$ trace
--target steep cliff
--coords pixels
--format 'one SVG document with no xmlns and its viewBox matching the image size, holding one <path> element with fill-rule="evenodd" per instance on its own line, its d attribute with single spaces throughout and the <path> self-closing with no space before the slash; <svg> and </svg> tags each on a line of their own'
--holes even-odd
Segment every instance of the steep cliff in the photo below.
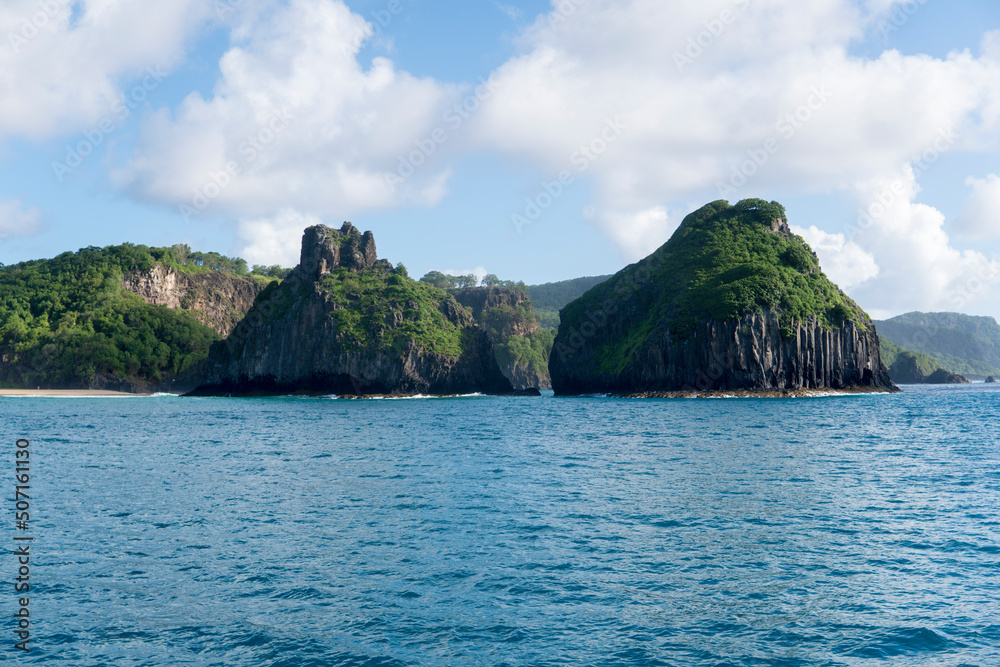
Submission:
<svg viewBox="0 0 1000 667">
<path fill-rule="evenodd" d="M 648 258 L 630 266 L 564 308 L 549 367 L 556 394 L 608 393 L 633 395 L 705 391 L 783 391 L 805 389 L 896 390 L 880 357 L 879 340 L 871 319 L 823 275 L 814 252 L 788 228 L 783 206 L 758 200 L 745 200 L 734 206 L 720 200 L 688 216 L 668 242 Z"/>
<path fill-rule="evenodd" d="M 148 269 L 128 272 L 122 276 L 121 287 L 141 298 L 149 304 L 166 306 L 170 308 L 187 310 L 195 319 L 211 328 L 225 338 L 251 308 L 257 295 L 264 289 L 265 284 L 254 279 L 215 271 L 188 272 L 158 263 Z"/>
<path fill-rule="evenodd" d="M 258 296 L 255 305 L 227 339 L 212 345 L 205 368 L 205 378 L 195 395 L 308 393 L 337 395 L 511 393 L 514 389 L 497 364 L 487 333 L 476 325 L 473 315 L 443 290 L 413 280 L 384 260 L 378 260 L 373 236 L 346 223 L 339 231 L 318 225 L 305 230 L 299 266 L 280 285 L 272 284 Z"/>
<path fill-rule="evenodd" d="M 460 304 L 470 309 L 475 319 L 487 332 L 494 347 L 497 360 L 503 373 L 517 390 L 550 389 L 551 384 L 548 372 L 548 360 L 553 339 L 552 334 L 541 329 L 532 307 L 532 302 L 525 290 L 502 287 L 477 287 L 452 290 L 452 294 Z"/>
</svg>

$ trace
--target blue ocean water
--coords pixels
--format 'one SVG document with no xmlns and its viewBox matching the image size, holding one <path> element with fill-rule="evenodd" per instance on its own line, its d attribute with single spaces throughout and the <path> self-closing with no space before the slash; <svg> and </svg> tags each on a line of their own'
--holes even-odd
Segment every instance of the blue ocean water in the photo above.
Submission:
<svg viewBox="0 0 1000 667">
<path fill-rule="evenodd" d="M 391 400 L 155 398 L 95 399 L 0 398 L 0 432 L 7 452 L 1 539 L 14 544 L 12 447 L 19 436 L 32 441 L 31 653 L 14 650 L 15 563 L 6 546 L 0 565 L 0 654 L 6 662 L 53 665 L 328 665 L 393 667 L 412 665 L 1000 665 L 1000 387 L 914 387 L 899 395 L 785 399 L 647 400 L 482 397 Z"/>
</svg>

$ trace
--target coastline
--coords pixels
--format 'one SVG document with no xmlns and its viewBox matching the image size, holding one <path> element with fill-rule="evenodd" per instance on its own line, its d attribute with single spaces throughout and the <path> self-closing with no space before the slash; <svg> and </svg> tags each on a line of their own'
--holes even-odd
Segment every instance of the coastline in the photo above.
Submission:
<svg viewBox="0 0 1000 667">
<path fill-rule="evenodd" d="M 849 387 L 839 389 L 827 388 L 780 390 L 717 390 L 695 391 L 657 392 L 646 392 L 623 394 L 608 394 L 616 398 L 813 398 L 850 395 L 863 395 L 894 394 L 902 391 L 897 387 L 890 388 L 880 387 Z"/>
<path fill-rule="evenodd" d="M 134 393 L 103 390 L 58 390 L 50 389 L 42 390 L 38 389 L 34 390 L 26 389 L 0 389 L 0 397 L 146 397 L 154 395 L 149 393 Z"/>
</svg>

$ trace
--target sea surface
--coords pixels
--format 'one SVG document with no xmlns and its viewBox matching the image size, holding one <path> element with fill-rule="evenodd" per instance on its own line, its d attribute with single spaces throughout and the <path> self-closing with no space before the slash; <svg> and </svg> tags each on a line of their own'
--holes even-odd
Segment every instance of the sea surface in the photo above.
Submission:
<svg viewBox="0 0 1000 667">
<path fill-rule="evenodd" d="M 179 398 L 0 398 L 0 444 L 3 448 L 0 579 L 0 658 L 4 663 L 65 666 L 232 665 L 400 667 L 404 665 L 1000 665 L 1000 385 L 911 387 L 899 395 L 780 399 L 463 398 L 382 400 Z M 31 535 L 30 654 L 16 650 L 13 537 Z M 31 519 L 28 532 L 15 530 L 13 450 L 19 436 L 31 439 Z"/>
</svg>

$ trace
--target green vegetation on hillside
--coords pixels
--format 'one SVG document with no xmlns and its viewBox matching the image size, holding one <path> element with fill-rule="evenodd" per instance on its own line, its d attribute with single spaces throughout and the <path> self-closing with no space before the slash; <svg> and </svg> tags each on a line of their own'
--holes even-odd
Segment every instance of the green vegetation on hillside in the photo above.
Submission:
<svg viewBox="0 0 1000 667">
<path fill-rule="evenodd" d="M 768 310 L 780 314 L 783 334 L 790 337 L 794 325 L 815 317 L 822 327 L 837 328 L 849 319 L 865 330 L 870 321 L 860 308 L 822 273 L 817 258 L 803 239 L 787 231 L 785 210 L 780 204 L 751 198 L 732 205 L 725 201 L 713 202 L 687 216 L 669 241 L 647 258 L 626 268 L 564 308 L 561 330 L 578 331 L 598 313 L 607 319 L 609 307 L 627 322 L 623 337 L 599 343 L 601 372 L 618 374 L 634 360 L 637 354 L 668 330 L 675 346 L 691 338 L 701 321 L 725 321 Z"/>
<path fill-rule="evenodd" d="M 943 368 L 937 361 L 928 355 L 903 348 L 897 345 L 891 341 L 880 336 L 881 358 L 884 364 L 888 367 L 893 366 L 898 359 L 902 357 L 914 359 L 918 368 L 925 376 L 929 376 L 935 371 Z"/>
<path fill-rule="evenodd" d="M 725 321 L 768 309 L 780 312 L 787 327 L 815 316 L 823 326 L 836 327 L 851 319 L 864 328 L 867 317 L 862 317 L 860 308 L 822 273 L 815 255 L 801 237 L 772 231 L 772 222 L 787 220 L 784 208 L 776 202 L 748 199 L 731 206 L 726 200 L 714 202 L 687 216 L 669 241 L 648 258 L 627 268 L 568 307 L 575 322 L 596 302 L 602 301 L 623 284 L 648 284 L 648 289 L 636 290 L 640 304 L 636 312 L 646 314 L 640 325 L 632 330 L 634 347 L 651 335 L 662 322 L 669 321 L 673 338 L 679 342 L 689 337 L 700 320 Z M 644 280 L 642 272 L 652 272 Z"/>
<path fill-rule="evenodd" d="M 847 319 L 860 321 L 858 307 L 837 288 L 820 270 L 818 260 L 807 244 L 799 236 L 784 236 L 771 230 L 772 221 L 787 221 L 787 215 L 781 204 L 750 198 L 731 207 L 726 201 L 715 202 L 688 216 L 673 237 L 658 253 L 663 252 L 661 274 L 672 278 L 680 311 L 677 319 L 678 333 L 682 328 L 692 329 L 697 321 L 704 319 L 721 321 L 768 309 L 778 309 L 789 322 L 799 322 L 815 316 L 826 326 L 835 327 Z"/>
<path fill-rule="evenodd" d="M 217 334 L 185 312 L 148 304 L 120 288 L 124 272 L 148 270 L 157 262 L 175 264 L 178 260 L 172 250 L 126 244 L 104 248 L 87 247 L 76 253 L 66 252 L 53 259 L 27 262 L 0 268 L 0 387 L 77 387 L 167 383 L 204 359 Z M 188 270 L 208 270 L 199 264 Z"/>
<path fill-rule="evenodd" d="M 554 331 L 536 328 L 521 336 L 511 331 L 526 331 L 537 326 L 537 320 L 531 306 L 531 301 L 517 306 L 498 306 L 484 309 L 477 319 L 490 335 L 495 347 L 497 360 L 502 368 L 525 368 L 547 381 L 549 376 L 548 362 L 555 336 Z"/>
<path fill-rule="evenodd" d="M 323 277 L 322 284 L 332 302 L 341 307 L 329 315 L 336 319 L 342 342 L 349 345 L 378 350 L 392 350 L 398 353 L 404 352 L 410 340 L 426 351 L 453 357 L 461 356 L 465 344 L 461 328 L 444 316 L 441 309 L 444 302 L 451 300 L 455 308 L 462 308 L 444 291 L 424 281 L 415 281 L 405 275 L 405 271 L 377 267 L 358 273 L 342 267 Z M 264 292 L 260 298 L 264 299 L 269 292 Z"/>
<path fill-rule="evenodd" d="M 581 296 L 595 286 L 607 280 L 612 276 L 598 276 L 594 277 L 585 277 L 563 281 L 538 285 L 532 285 L 527 288 L 533 304 L 535 313 L 541 326 L 546 329 L 558 329 L 559 323 L 559 311 L 568 304 Z"/>
<path fill-rule="evenodd" d="M 925 354 L 943 367 L 953 372 L 970 376 L 1000 376 L 1000 326 L 994 318 L 970 316 L 956 313 L 928 313 L 912 312 L 888 320 L 876 322 L 877 330 L 883 342 L 891 342 L 901 347 Z"/>
</svg>

